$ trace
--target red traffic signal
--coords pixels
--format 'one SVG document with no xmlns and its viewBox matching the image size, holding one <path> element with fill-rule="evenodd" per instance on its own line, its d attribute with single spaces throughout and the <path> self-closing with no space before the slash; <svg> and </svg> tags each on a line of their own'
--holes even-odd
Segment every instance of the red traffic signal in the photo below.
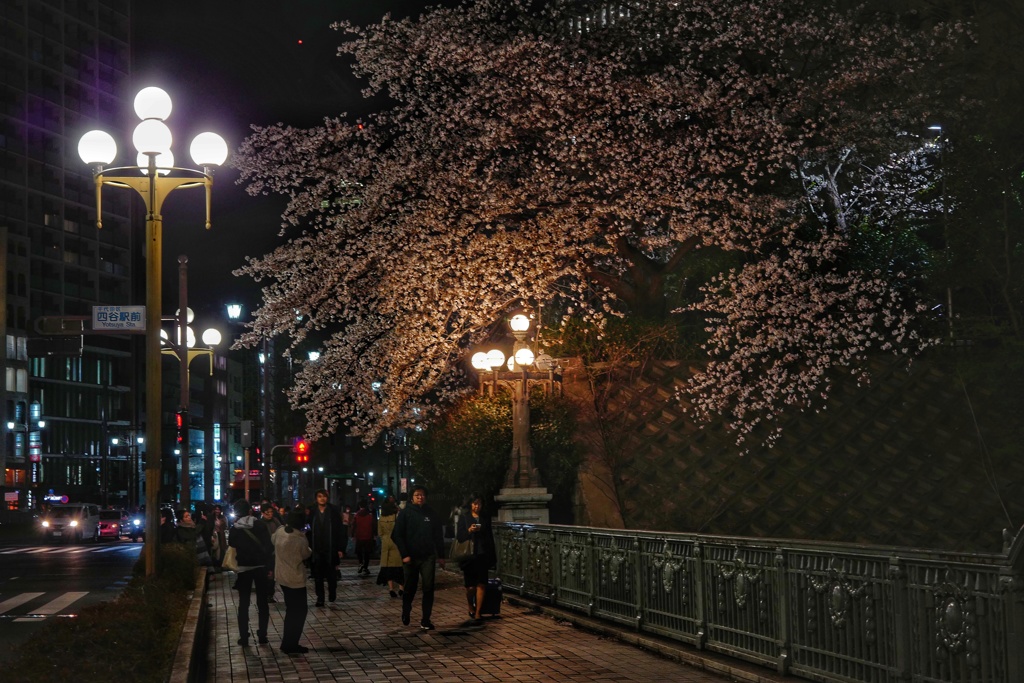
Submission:
<svg viewBox="0 0 1024 683">
<path fill-rule="evenodd" d="M 309 463 L 309 443 L 304 439 L 299 438 L 294 441 L 292 448 L 292 450 L 295 456 L 295 462 L 301 464 Z"/>
</svg>

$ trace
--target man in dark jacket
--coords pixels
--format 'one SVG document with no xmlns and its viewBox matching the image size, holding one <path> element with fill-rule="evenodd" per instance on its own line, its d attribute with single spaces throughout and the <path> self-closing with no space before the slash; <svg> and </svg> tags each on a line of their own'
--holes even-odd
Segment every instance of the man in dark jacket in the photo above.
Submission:
<svg viewBox="0 0 1024 683">
<path fill-rule="evenodd" d="M 326 490 L 321 489 L 316 491 L 316 504 L 309 510 L 309 520 L 310 528 L 308 534 L 309 543 L 312 550 L 312 575 L 315 581 L 316 607 L 324 607 L 324 582 L 326 579 L 328 590 L 328 600 L 332 603 L 336 602 L 337 570 L 347 544 L 347 532 L 337 508 L 329 503 Z"/>
<path fill-rule="evenodd" d="M 256 523 L 259 521 L 251 515 L 251 507 L 247 500 L 241 499 L 235 503 L 236 521 L 229 535 L 228 545 L 236 549 L 237 569 L 237 578 L 236 585 L 239 595 L 237 619 L 240 633 L 238 644 L 244 647 L 248 645 L 250 594 L 255 588 L 258 616 L 258 626 L 257 635 L 259 644 L 268 644 L 267 632 L 269 621 L 269 611 L 268 600 L 273 570 L 270 560 L 272 551 L 272 543 L 265 525 Z"/>
<path fill-rule="evenodd" d="M 421 486 L 416 486 L 412 492 L 411 504 L 399 513 L 391 537 L 398 549 L 403 562 L 404 574 L 404 589 L 402 613 L 402 624 L 408 625 L 418 582 L 422 580 L 422 608 L 421 629 L 433 631 L 434 627 L 430 620 L 434 598 L 435 561 L 445 568 L 442 520 L 426 503 L 427 490 Z"/>
</svg>

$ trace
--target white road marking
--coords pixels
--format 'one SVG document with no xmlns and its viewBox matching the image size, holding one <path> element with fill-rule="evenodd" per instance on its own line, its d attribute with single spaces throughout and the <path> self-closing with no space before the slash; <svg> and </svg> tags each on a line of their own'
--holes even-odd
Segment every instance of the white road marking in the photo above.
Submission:
<svg viewBox="0 0 1024 683">
<path fill-rule="evenodd" d="M 40 616 L 44 616 L 56 614 L 88 594 L 88 592 L 73 591 L 66 593 L 37 609 L 32 612 L 33 617 L 19 618 L 13 620 L 16 622 L 27 621 L 31 621 Z"/>
<path fill-rule="evenodd" d="M 27 602 L 37 598 L 43 595 L 43 592 L 32 592 L 28 593 L 23 593 L 2 602 L 0 602 L 0 614 L 4 614 L 12 609 L 17 607 Z"/>
</svg>

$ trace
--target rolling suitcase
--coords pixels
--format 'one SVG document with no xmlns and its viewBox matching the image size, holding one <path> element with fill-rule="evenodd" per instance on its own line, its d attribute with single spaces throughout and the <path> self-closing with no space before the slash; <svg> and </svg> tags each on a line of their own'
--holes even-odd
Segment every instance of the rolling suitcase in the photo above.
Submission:
<svg viewBox="0 0 1024 683">
<path fill-rule="evenodd" d="M 481 610 L 481 615 L 490 615 L 495 616 L 500 614 L 501 605 L 503 594 L 501 578 L 491 578 L 487 583 L 484 597 L 484 601 Z"/>
</svg>

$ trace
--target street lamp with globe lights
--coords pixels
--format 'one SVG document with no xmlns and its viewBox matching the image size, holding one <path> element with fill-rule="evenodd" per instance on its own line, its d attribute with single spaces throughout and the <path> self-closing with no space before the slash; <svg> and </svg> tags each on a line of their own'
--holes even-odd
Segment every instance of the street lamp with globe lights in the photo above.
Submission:
<svg viewBox="0 0 1024 683">
<path fill-rule="evenodd" d="M 180 397 L 181 432 L 183 436 L 180 448 L 180 499 L 182 509 L 188 509 L 190 504 L 189 425 L 188 419 L 190 406 L 190 378 L 189 369 L 192 361 L 199 356 L 209 356 L 209 375 L 213 376 L 215 347 L 221 343 L 222 335 L 216 328 L 208 328 L 202 332 L 201 340 L 204 346 L 196 346 L 196 334 L 190 325 L 194 319 L 194 313 L 190 307 L 183 310 L 178 310 L 174 319 L 177 323 L 174 329 L 175 340 L 173 345 L 166 330 L 160 329 L 161 353 L 173 356 L 179 361 L 181 390 Z M 212 485 L 212 467 L 204 467 L 204 486 L 208 487 Z M 181 321 L 185 322 L 185 335 L 181 334 Z"/>
<path fill-rule="evenodd" d="M 162 204 L 173 190 L 197 187 L 206 188 L 206 229 L 210 227 L 211 192 L 214 167 L 222 165 L 228 156 L 227 143 L 216 133 L 202 133 L 191 142 L 190 151 L 193 160 L 202 170 L 175 166 L 171 152 L 172 134 L 165 122 L 173 107 L 169 95 L 160 88 L 148 87 L 140 91 L 133 102 L 135 110 L 141 120 L 133 132 L 132 139 L 138 153 L 137 165 L 103 169 L 117 158 L 117 146 L 112 135 L 95 129 L 83 135 L 77 147 L 83 162 L 94 167 L 97 210 L 97 227 L 102 228 L 102 189 L 104 185 L 135 190 L 142 198 L 146 207 L 146 407 L 146 440 L 151 446 L 146 455 L 146 530 L 149 541 L 144 550 L 146 576 L 156 574 L 159 501 L 161 438 L 161 357 L 159 333 L 161 319 L 162 279 Z"/>
<path fill-rule="evenodd" d="M 513 444 L 510 464 L 504 485 L 495 499 L 500 505 L 499 520 L 513 522 L 546 523 L 550 520 L 547 505 L 552 497 L 543 486 L 534 464 L 529 437 L 530 423 L 529 400 L 531 386 L 538 385 L 553 393 L 557 384 L 554 361 L 546 352 L 536 355 L 527 342 L 527 337 L 531 324 L 530 318 L 523 314 L 516 314 L 509 321 L 509 327 L 516 340 L 508 360 L 500 349 L 476 352 L 471 358 L 471 364 L 479 372 L 481 396 L 488 387 L 493 395 L 501 388 L 508 389 L 512 398 Z"/>
</svg>

